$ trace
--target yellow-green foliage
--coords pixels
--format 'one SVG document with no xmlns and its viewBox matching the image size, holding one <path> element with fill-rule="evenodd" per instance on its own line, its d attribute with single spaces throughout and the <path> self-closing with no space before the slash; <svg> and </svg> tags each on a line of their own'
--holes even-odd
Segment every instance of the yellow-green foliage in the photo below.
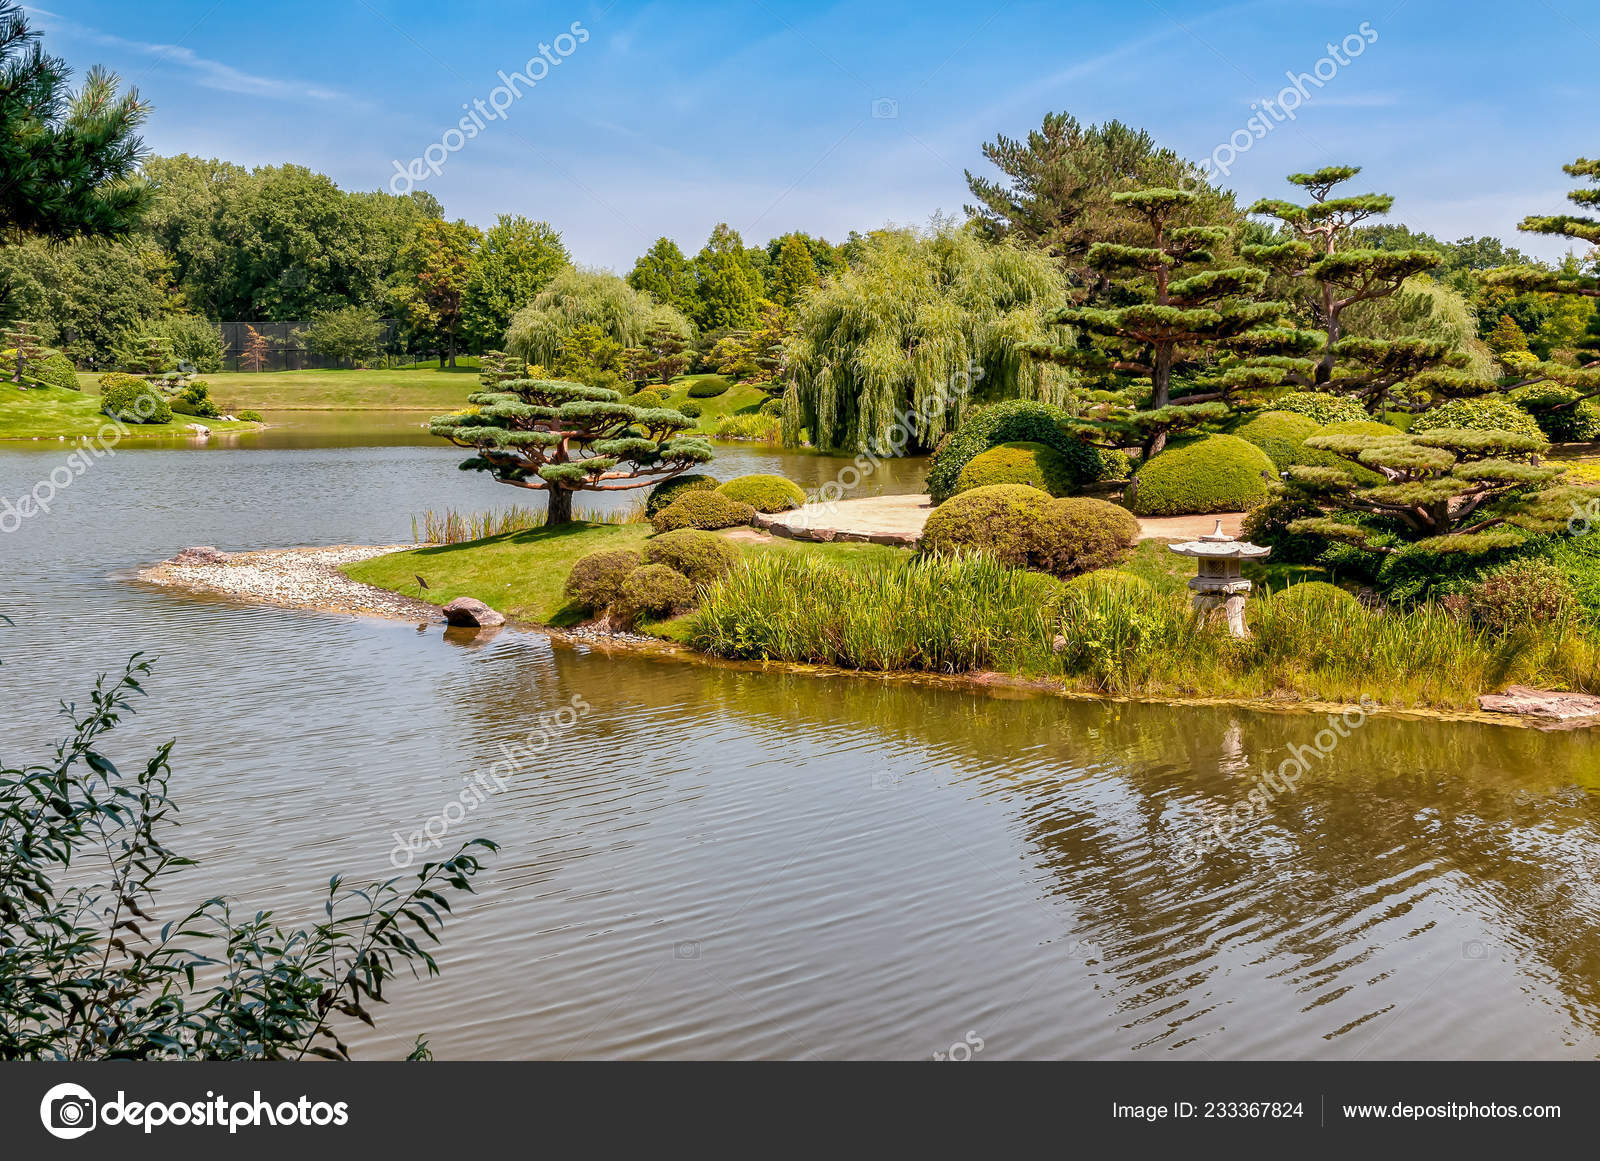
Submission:
<svg viewBox="0 0 1600 1161">
<path fill-rule="evenodd" d="M 1305 439 L 1321 430 L 1319 424 L 1303 415 L 1282 411 L 1267 411 L 1256 416 L 1236 429 L 1233 434 L 1264 450 L 1280 473 L 1293 463 L 1299 462 Z"/>
<path fill-rule="evenodd" d="M 644 618 L 664 618 L 684 612 L 694 606 L 696 591 L 694 582 L 666 564 L 645 564 L 631 571 L 622 581 L 614 606 L 617 613 L 629 623 Z"/>
<path fill-rule="evenodd" d="M 756 512 L 751 506 L 734 500 L 716 491 L 690 491 L 678 497 L 671 503 L 657 512 L 651 521 L 658 533 L 683 528 L 695 528 L 712 530 L 750 523 Z"/>
<path fill-rule="evenodd" d="M 735 501 L 749 505 L 758 512 L 770 514 L 795 509 L 805 504 L 806 495 L 800 487 L 783 476 L 768 474 L 752 474 L 732 479 L 718 486 L 717 491 Z"/>
<path fill-rule="evenodd" d="M 993 447 L 970 460 L 958 475 L 955 489 L 958 494 L 975 488 L 999 484 L 1023 484 L 1043 490 L 1053 496 L 1064 496 L 1073 489 L 1073 474 L 1064 457 L 1054 449 L 1038 443 L 1026 442 L 1012 442 Z"/>
<path fill-rule="evenodd" d="M 1139 468 L 1132 504 L 1133 511 L 1142 516 L 1168 516 L 1245 510 L 1261 502 L 1268 494 L 1269 478 L 1277 476 L 1272 461 L 1262 449 L 1236 436 L 1212 435 L 1164 451 Z"/>
<path fill-rule="evenodd" d="M 686 576 L 698 585 L 709 585 L 730 573 L 740 563 L 740 553 L 733 543 L 713 532 L 687 528 L 660 534 L 647 542 L 643 551 L 643 559 L 646 564 L 666 564 Z"/>
<path fill-rule="evenodd" d="M 984 553 L 1009 566 L 1033 568 L 1064 578 L 1119 563 L 1130 555 L 1139 535 L 1138 521 L 1123 508 L 1087 497 L 1052 498 L 1047 492 L 1022 484 L 996 484 L 961 493 L 939 506 L 929 517 L 918 545 L 923 554 L 948 556 L 966 553 Z"/>
<path fill-rule="evenodd" d="M 714 476 L 703 474 L 686 474 L 664 481 L 651 489 L 645 506 L 645 516 L 651 517 L 685 493 L 693 491 L 708 491 L 717 489 L 719 482 Z"/>
</svg>

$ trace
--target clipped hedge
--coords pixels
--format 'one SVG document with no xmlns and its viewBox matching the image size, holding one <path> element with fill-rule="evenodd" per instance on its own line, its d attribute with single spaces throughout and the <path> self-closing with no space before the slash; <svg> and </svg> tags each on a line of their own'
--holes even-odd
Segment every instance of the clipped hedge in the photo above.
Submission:
<svg viewBox="0 0 1600 1161">
<path fill-rule="evenodd" d="M 26 372 L 39 382 L 52 386 L 68 390 L 82 390 L 73 364 L 69 358 L 60 352 L 53 352 L 44 358 L 28 365 Z"/>
<path fill-rule="evenodd" d="M 123 422 L 139 424 L 164 424 L 172 421 L 172 409 L 158 390 L 137 376 L 112 372 L 100 375 L 101 397 L 101 410 L 109 416 Z"/>
<path fill-rule="evenodd" d="M 256 410 L 247 409 L 237 413 L 237 418 L 243 421 L 258 422 L 256 423 L 264 422 L 262 414 Z"/>
<path fill-rule="evenodd" d="M 1103 501 L 1079 497 L 1053 498 L 1039 489 L 1024 484 L 1001 484 L 976 488 L 953 497 L 930 515 L 918 546 L 923 555 L 987 554 L 1008 567 L 1036 569 L 1063 578 L 1118 563 L 1130 556 L 1138 539 L 1138 522 L 1125 510 Z"/>
<path fill-rule="evenodd" d="M 750 523 L 755 514 L 754 508 L 715 491 L 691 491 L 682 495 L 654 514 L 651 520 L 658 533 L 684 528 L 713 530 Z"/>
<path fill-rule="evenodd" d="M 1531 414 L 1503 396 L 1488 395 L 1475 398 L 1453 400 L 1416 416 L 1409 431 L 1415 434 L 1436 430 L 1498 430 L 1539 437 L 1543 434 Z"/>
<path fill-rule="evenodd" d="M 1304 441 L 1312 435 L 1321 433 L 1321 424 L 1301 414 L 1283 411 L 1268 411 L 1260 414 L 1238 427 L 1232 434 L 1260 448 L 1271 460 L 1280 473 L 1292 464 L 1305 462 L 1301 457 L 1305 454 Z"/>
<path fill-rule="evenodd" d="M 1301 415 L 1320 425 L 1368 419 L 1368 413 L 1358 400 L 1323 392 L 1307 391 L 1290 393 L 1275 402 L 1273 410 Z"/>
<path fill-rule="evenodd" d="M 1581 395 L 1575 388 L 1555 383 L 1527 384 L 1508 393 L 1507 399 L 1530 413 L 1544 435 L 1552 442 L 1588 442 L 1600 438 L 1600 407 L 1590 398 L 1558 410 L 1549 410 L 1553 406 L 1571 403 Z"/>
<path fill-rule="evenodd" d="M 662 509 L 669 505 L 683 494 L 694 491 L 708 491 L 716 489 L 720 482 L 716 477 L 705 474 L 685 474 L 665 481 L 657 485 L 650 491 L 646 502 L 645 513 L 647 517 L 653 517 Z"/>
<path fill-rule="evenodd" d="M 689 386 L 688 397 L 699 399 L 715 398 L 724 394 L 731 388 L 732 383 L 720 378 L 710 378 L 696 381 Z"/>
<path fill-rule="evenodd" d="M 1135 478 L 1136 486 L 1132 498 L 1132 510 L 1140 516 L 1169 516 L 1246 510 L 1262 502 L 1268 496 L 1270 477 L 1277 475 L 1272 460 L 1258 447 L 1236 436 L 1212 435 L 1168 449 L 1143 464 Z"/>
<path fill-rule="evenodd" d="M 806 495 L 799 486 L 782 476 L 770 474 L 752 474 L 732 479 L 720 485 L 716 490 L 731 499 L 749 505 L 758 512 L 769 514 L 798 508 L 806 502 Z"/>
<path fill-rule="evenodd" d="M 995 446 L 970 460 L 958 476 L 955 489 L 957 494 L 980 487 L 1002 484 L 1022 484 L 1038 488 L 1054 496 L 1064 496 L 1074 489 L 1075 481 L 1065 457 L 1051 447 L 1035 442 L 1012 442 Z"/>
<path fill-rule="evenodd" d="M 689 578 L 666 564 L 656 563 L 636 568 L 625 577 L 613 607 L 625 621 L 632 622 L 642 618 L 663 618 L 687 611 L 696 605 L 696 587 Z"/>
<path fill-rule="evenodd" d="M 738 549 L 726 539 L 713 532 L 685 528 L 658 535 L 647 542 L 643 550 L 643 561 L 647 564 L 666 564 L 699 585 L 710 585 L 727 575 L 739 564 L 741 558 Z"/>
<path fill-rule="evenodd" d="M 641 564 L 640 554 L 630 550 L 605 550 L 586 555 L 574 563 L 564 586 L 565 593 L 572 602 L 592 613 L 601 612 L 618 600 L 623 581 Z"/>
<path fill-rule="evenodd" d="M 996 446 L 1009 443 L 1035 443 L 1047 446 L 1062 455 L 1074 487 L 1103 478 L 1107 470 L 1100 451 L 1066 432 L 1063 425 L 1072 420 L 1064 409 L 1028 400 L 1012 400 L 976 407 L 934 453 L 926 484 L 934 502 L 941 505 L 957 493 L 959 477 L 970 461 Z"/>
</svg>

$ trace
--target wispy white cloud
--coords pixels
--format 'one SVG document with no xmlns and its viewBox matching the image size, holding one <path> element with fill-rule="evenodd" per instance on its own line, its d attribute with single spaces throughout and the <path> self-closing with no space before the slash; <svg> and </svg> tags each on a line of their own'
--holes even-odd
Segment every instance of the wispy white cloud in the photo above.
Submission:
<svg viewBox="0 0 1600 1161">
<path fill-rule="evenodd" d="M 45 9 L 28 6 L 27 11 L 51 28 L 103 46 L 164 62 L 187 71 L 197 85 L 210 89 L 272 99 L 330 101 L 348 99 L 342 92 L 297 79 L 272 77 L 248 73 L 229 64 L 204 57 L 181 45 L 138 41 L 108 33 L 67 20 Z"/>
</svg>

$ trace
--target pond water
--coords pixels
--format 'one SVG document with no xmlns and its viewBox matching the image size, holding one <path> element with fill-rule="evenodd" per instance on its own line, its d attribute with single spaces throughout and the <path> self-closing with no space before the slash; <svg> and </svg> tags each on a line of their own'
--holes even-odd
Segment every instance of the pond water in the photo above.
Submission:
<svg viewBox="0 0 1600 1161">
<path fill-rule="evenodd" d="M 441 978 L 397 986 L 379 1029 L 353 1038 L 365 1055 L 400 1055 L 423 1032 L 441 1057 L 922 1057 L 981 1040 L 980 1058 L 1590 1058 L 1600 1052 L 1600 765 L 1590 735 L 1370 718 L 1327 747 L 1327 720 L 1292 714 L 981 695 L 903 682 L 800 675 L 604 654 L 513 632 L 462 644 L 427 628 L 199 600 L 116 578 L 191 543 L 231 548 L 409 540 L 411 514 L 426 508 L 484 509 L 524 498 L 453 468 L 458 452 L 371 416 L 311 418 L 227 445 L 124 447 L 58 494 L 55 509 L 0 537 L 6 629 L 0 625 L 1 756 L 12 762 L 41 755 L 62 728 L 53 708 L 138 648 L 158 658 L 149 701 L 111 750 L 130 761 L 174 735 L 180 850 L 203 861 L 171 888 L 170 906 L 219 892 L 290 917 L 312 914 L 327 876 L 387 877 L 395 847 L 554 712 L 578 699 L 582 713 L 449 834 L 490 836 L 504 847 L 446 929 Z M 1309 771 L 1192 863 L 1185 852 L 1299 746 Z M 814 488 L 842 466 L 829 458 L 725 447 L 714 471 L 779 470 Z M 61 446 L 0 448 L 0 496 L 15 498 L 61 460 Z M 921 465 L 897 464 L 868 487 L 913 491 Z"/>
</svg>

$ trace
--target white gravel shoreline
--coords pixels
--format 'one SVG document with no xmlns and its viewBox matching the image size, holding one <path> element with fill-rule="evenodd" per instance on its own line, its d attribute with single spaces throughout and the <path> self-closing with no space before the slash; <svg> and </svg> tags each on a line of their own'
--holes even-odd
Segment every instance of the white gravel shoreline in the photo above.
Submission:
<svg viewBox="0 0 1600 1161">
<path fill-rule="evenodd" d="M 224 553 L 208 548 L 186 549 L 176 557 L 138 571 L 138 579 L 154 584 L 222 595 L 272 605 L 418 622 L 435 622 L 442 619 L 438 607 L 390 591 L 355 582 L 338 571 L 342 565 L 416 547 L 408 544 L 380 546 L 347 545 Z"/>
</svg>

